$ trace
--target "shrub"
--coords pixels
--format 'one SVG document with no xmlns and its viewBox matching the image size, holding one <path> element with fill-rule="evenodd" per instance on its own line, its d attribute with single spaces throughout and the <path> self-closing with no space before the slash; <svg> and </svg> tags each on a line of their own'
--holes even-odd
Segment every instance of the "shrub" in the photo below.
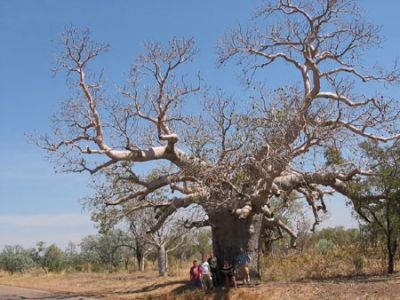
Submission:
<svg viewBox="0 0 400 300">
<path fill-rule="evenodd" d="M 355 272 L 359 274 L 363 272 L 365 263 L 365 260 L 363 256 L 359 254 L 355 253 L 352 257 L 352 262 L 354 266 L 355 270 Z"/>
<path fill-rule="evenodd" d="M 22 272 L 34 265 L 31 255 L 31 251 L 26 250 L 21 246 L 17 245 L 15 246 L 6 246 L 0 254 L 0 268 L 12 274 L 18 272 Z"/>
<path fill-rule="evenodd" d="M 315 246 L 317 250 L 318 250 L 322 253 L 325 254 L 333 250 L 335 245 L 334 244 L 332 241 L 324 238 L 319 240 L 318 241 Z"/>
<path fill-rule="evenodd" d="M 43 264 L 47 269 L 48 271 L 53 272 L 59 272 L 64 268 L 63 264 L 64 254 L 55 244 L 51 244 L 46 250 L 43 257 Z"/>
</svg>

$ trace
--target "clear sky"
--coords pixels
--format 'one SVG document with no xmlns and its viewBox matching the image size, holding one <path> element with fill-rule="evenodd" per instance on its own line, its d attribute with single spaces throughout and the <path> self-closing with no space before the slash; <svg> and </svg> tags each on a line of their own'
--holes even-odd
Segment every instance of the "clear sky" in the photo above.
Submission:
<svg viewBox="0 0 400 300">
<path fill-rule="evenodd" d="M 46 161 L 45 153 L 27 142 L 24 133 L 45 132 L 49 129 L 48 117 L 55 112 L 68 91 L 65 86 L 65 77 L 58 75 L 54 78 L 50 70 L 57 47 L 57 39 L 65 26 L 72 25 L 82 28 L 89 28 L 97 40 L 109 42 L 113 48 L 99 62 L 104 69 L 106 79 L 113 85 L 123 83 L 130 64 L 141 51 L 144 41 L 165 41 L 174 36 L 194 37 L 200 51 L 193 68 L 199 69 L 208 83 L 215 87 L 220 87 L 239 97 L 242 89 L 236 78 L 239 69 L 230 67 L 217 69 L 215 45 L 226 29 L 240 22 L 245 22 L 260 1 L 238 0 L 135 0 L 0 0 L 0 249 L 5 244 L 20 244 L 31 247 L 38 241 L 55 242 L 63 246 L 70 240 L 77 242 L 82 236 L 95 232 L 87 212 L 82 212 L 78 200 L 89 193 L 87 175 L 73 174 L 55 174 L 52 165 Z M 377 1 L 373 0 L 363 0 L 359 3 L 365 11 L 368 19 L 383 26 L 382 34 L 386 38 L 383 48 L 371 53 L 370 59 L 388 63 L 399 54 L 400 1 L 392 0 Z M 342 199 L 336 198 L 328 202 L 331 217 L 325 222 L 324 226 L 341 224 L 348 227 L 356 225 Z M 267 81 L 276 82 L 288 80 L 287 75 L 278 68 L 266 75 Z"/>
</svg>

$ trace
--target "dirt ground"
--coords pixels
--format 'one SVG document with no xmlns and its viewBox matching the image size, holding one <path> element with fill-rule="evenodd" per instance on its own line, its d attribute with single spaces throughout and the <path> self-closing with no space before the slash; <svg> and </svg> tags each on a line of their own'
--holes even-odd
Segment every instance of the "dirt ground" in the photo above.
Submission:
<svg viewBox="0 0 400 300">
<path fill-rule="evenodd" d="M 213 293 L 205 294 L 200 291 L 194 291 L 187 284 L 187 276 L 172 276 L 164 278 L 159 278 L 156 272 L 145 272 L 147 273 L 115 274 L 81 273 L 61 274 L 28 274 L 11 276 L 0 272 L 0 284 L 5 285 L 37 289 L 54 293 L 66 293 L 72 296 L 76 295 L 98 299 L 157 299 L 161 300 L 182 299 L 225 299 L 229 300 L 262 299 L 400 299 L 400 272 L 390 276 L 377 275 L 371 276 L 338 277 L 322 280 L 316 280 L 290 283 L 278 282 L 253 283 L 250 287 L 239 285 L 239 288 L 228 291 L 218 289 Z"/>
<path fill-rule="evenodd" d="M 33 299 L 40 300 L 94 300 L 96 299 L 87 298 L 67 293 L 53 293 L 32 289 L 23 288 L 10 286 L 6 286 L 0 285 L 0 299 L 5 300 L 17 300 L 30 299 L 35 300 Z"/>
</svg>

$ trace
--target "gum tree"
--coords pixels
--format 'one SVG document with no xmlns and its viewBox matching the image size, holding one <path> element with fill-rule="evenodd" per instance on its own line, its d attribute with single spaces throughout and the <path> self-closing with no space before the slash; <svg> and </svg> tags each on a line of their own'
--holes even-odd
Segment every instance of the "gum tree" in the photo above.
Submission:
<svg viewBox="0 0 400 300">
<path fill-rule="evenodd" d="M 197 53 L 192 39 L 173 39 L 166 45 L 147 43 L 143 54 L 131 69 L 128 83 L 120 88 L 121 96 L 118 100 L 107 98 L 101 78 L 89 70 L 97 56 L 108 50 L 108 45 L 92 42 L 89 33 L 69 29 L 62 36 L 63 50 L 59 57 L 58 69 L 66 71 L 74 93 L 62 106 L 61 113 L 54 118 L 54 136 L 43 136 L 39 144 L 53 154 L 63 171 L 96 174 L 107 173 L 108 185 L 123 185 L 125 189 L 111 189 L 103 200 L 105 206 L 120 206 L 129 201 L 136 204 L 132 211 L 151 208 L 157 211 L 157 220 L 148 232 L 156 232 L 168 218 L 178 210 L 194 207 L 201 209 L 206 218 L 188 221 L 187 226 L 211 225 L 214 253 L 222 259 L 234 257 L 242 246 L 253 256 L 252 269 L 257 272 L 260 234 L 266 227 L 278 229 L 290 235 L 295 245 L 296 232 L 274 213 L 271 201 L 278 195 L 286 205 L 291 205 L 291 193 L 301 194 L 315 215 L 315 225 L 320 222 L 320 213 L 327 210 L 323 200 L 326 194 L 339 193 L 353 201 L 379 199 L 382 194 L 365 195 L 353 192 L 352 183 L 372 173 L 365 164 L 361 169 L 359 157 L 351 150 L 361 141 L 389 142 L 399 138 L 396 122 L 399 112 L 396 100 L 364 88 L 370 83 L 398 84 L 398 68 L 388 71 L 375 65 L 371 68 L 363 64 L 361 59 L 367 50 L 380 44 L 379 27 L 364 21 L 353 0 L 335 0 L 299 1 L 270 1 L 258 8 L 252 22 L 227 32 L 219 43 L 219 61 L 223 64 L 233 61 L 244 67 L 243 78 L 256 91 L 252 99 L 236 101 L 220 92 L 213 95 L 204 95 L 203 109 L 193 100 L 200 88 L 200 79 L 185 76 L 183 71 Z M 268 71 L 275 64 L 287 67 L 289 74 L 275 90 L 267 91 L 257 83 Z M 154 201 L 151 195 L 161 189 L 169 189 L 168 197 Z M 155 169 L 156 176 L 140 176 L 142 164 Z M 326 165 L 323 156 L 337 158 L 340 149 L 343 156 L 340 162 Z"/>
<path fill-rule="evenodd" d="M 127 191 L 123 188 L 130 188 L 130 184 L 126 185 L 121 173 L 112 185 L 97 186 L 97 194 L 93 197 L 88 199 L 85 203 L 89 205 L 92 212 L 92 218 L 98 225 L 101 231 L 109 231 L 113 228 L 117 228 L 117 225 L 122 225 L 127 227 L 126 232 L 127 239 L 132 243 L 122 243 L 119 247 L 129 247 L 134 250 L 136 257 L 139 271 L 144 271 L 145 265 L 145 257 L 155 251 L 158 263 L 159 276 L 168 276 L 168 254 L 180 247 L 187 241 L 188 230 L 176 216 L 169 217 L 157 230 L 153 231 L 148 229 L 154 228 L 160 213 L 151 208 L 143 208 L 139 210 L 137 207 L 143 203 L 131 201 L 123 204 L 117 207 L 113 206 L 103 207 L 104 200 L 110 196 L 110 192 L 123 194 L 127 195 Z M 160 202 L 159 197 L 165 198 L 166 194 L 160 194 L 160 189 L 157 196 L 153 195 L 152 202 Z M 117 182 L 122 180 L 122 185 Z"/>
<path fill-rule="evenodd" d="M 381 240 L 386 247 L 387 259 L 387 270 L 390 275 L 394 272 L 395 262 L 395 258 L 399 244 L 400 232 L 400 188 L 399 165 L 399 155 L 400 151 L 399 144 L 395 143 L 388 147 L 380 147 L 375 143 L 364 143 L 361 145 L 364 154 L 374 165 L 375 174 L 354 186 L 354 189 L 363 194 L 373 194 L 378 191 L 385 196 L 379 199 L 373 199 L 366 201 L 358 201 L 354 203 L 355 211 L 363 223 L 363 230 L 373 237 L 374 240 Z"/>
</svg>

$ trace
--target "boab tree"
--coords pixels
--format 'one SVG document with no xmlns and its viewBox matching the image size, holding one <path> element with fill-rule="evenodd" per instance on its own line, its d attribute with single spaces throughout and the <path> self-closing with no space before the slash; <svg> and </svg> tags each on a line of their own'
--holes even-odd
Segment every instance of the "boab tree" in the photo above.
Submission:
<svg viewBox="0 0 400 300">
<path fill-rule="evenodd" d="M 72 86 L 76 87 L 76 94 L 63 104 L 61 114 L 54 118 L 54 137 L 43 137 L 41 145 L 56 155 L 64 171 L 98 173 L 105 171 L 123 179 L 130 187 L 122 194 L 115 192 L 105 199 L 107 205 L 116 206 L 134 200 L 138 204 L 133 210 L 153 207 L 158 213 L 157 222 L 148 230 L 153 233 L 177 210 L 195 205 L 203 209 L 207 216 L 206 220 L 191 220 L 187 226 L 211 225 L 214 251 L 221 259 L 235 256 L 241 246 L 253 255 L 253 270 L 258 270 L 257 258 L 260 233 L 265 226 L 278 228 L 295 238 L 295 232 L 275 215 L 269 203 L 273 197 L 280 196 L 289 206 L 292 192 L 303 195 L 315 215 L 315 224 L 319 223 L 319 213 L 325 211 L 324 195 L 337 192 L 353 200 L 361 201 L 365 198 L 380 198 L 380 194 L 366 195 L 354 192 L 351 183 L 371 173 L 368 166 L 359 167 L 357 156 L 351 151 L 357 143 L 366 140 L 389 142 L 400 137 L 395 126 L 399 111 L 394 99 L 376 93 L 372 95 L 363 94 L 363 86 L 371 82 L 394 84 L 398 82 L 398 69 L 388 72 L 376 66 L 371 71 L 360 63 L 362 54 L 371 47 L 379 45 L 379 28 L 362 20 L 353 0 L 292 1 L 281 0 L 267 3 L 257 10 L 253 24 L 229 31 L 219 44 L 219 60 L 223 64 L 234 59 L 245 68 L 244 77 L 257 91 L 252 100 L 237 102 L 221 93 L 206 97 L 202 111 L 196 103 L 187 104 L 199 89 L 196 79 L 192 80 L 181 73 L 196 54 L 193 39 L 172 39 L 166 47 L 156 43 L 146 43 L 146 51 L 131 69 L 129 81 L 121 90 L 121 100 L 111 100 L 106 97 L 100 78 L 89 72 L 88 68 L 96 57 L 108 49 L 107 45 L 92 42 L 88 33 L 68 29 L 63 36 L 64 52 L 60 54 L 58 67 L 67 71 Z M 259 73 L 278 63 L 286 64 L 292 73 L 281 80 L 283 85 L 268 93 L 256 87 Z M 169 188 L 172 192 L 164 200 L 152 201 L 151 194 L 162 188 Z M 157 176 L 139 176 L 138 171 L 145 172 L 138 166 L 148 162 L 148 168 L 157 167 Z M 331 160 L 336 163 L 325 164 L 324 155 Z"/>
</svg>

